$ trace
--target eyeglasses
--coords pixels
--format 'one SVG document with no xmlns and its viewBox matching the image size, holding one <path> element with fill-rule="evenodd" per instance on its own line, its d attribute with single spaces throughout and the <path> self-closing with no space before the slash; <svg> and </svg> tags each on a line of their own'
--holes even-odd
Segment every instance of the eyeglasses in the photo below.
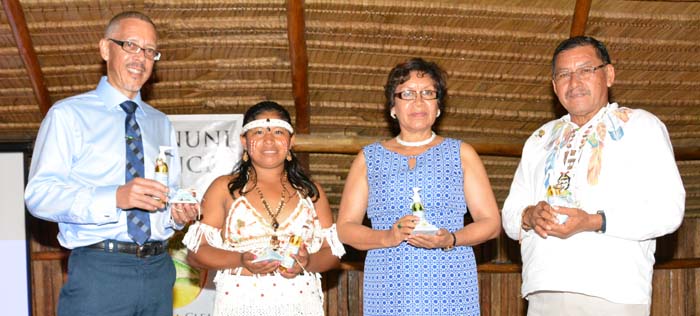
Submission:
<svg viewBox="0 0 700 316">
<path fill-rule="evenodd" d="M 554 72 L 553 78 L 555 81 L 559 81 L 570 80 L 574 74 L 581 80 L 588 79 L 595 71 L 604 67 L 609 64 L 604 63 L 598 66 L 593 66 L 581 67 L 572 72 L 572 71 L 567 70 L 555 73 Z"/>
<path fill-rule="evenodd" d="M 402 100 L 416 100 L 419 94 L 423 100 L 433 100 L 437 99 L 438 95 L 437 96 L 437 91 L 433 90 L 424 90 L 420 91 L 410 90 L 406 90 L 399 92 L 395 93 L 394 96 Z"/>
<path fill-rule="evenodd" d="M 122 47 L 121 48 L 125 51 L 132 54 L 137 54 L 143 51 L 145 57 L 152 60 L 157 61 L 161 58 L 161 52 L 151 48 L 144 48 L 130 41 L 122 41 L 110 38 L 107 39 Z"/>
</svg>

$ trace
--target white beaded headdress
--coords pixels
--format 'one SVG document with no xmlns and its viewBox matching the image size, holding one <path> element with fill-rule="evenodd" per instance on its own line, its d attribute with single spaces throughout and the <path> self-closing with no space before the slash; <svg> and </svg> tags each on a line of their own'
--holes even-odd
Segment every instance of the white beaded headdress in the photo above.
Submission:
<svg viewBox="0 0 700 316">
<path fill-rule="evenodd" d="M 286 129 L 291 134 L 295 133 L 292 127 L 288 122 L 280 119 L 273 119 L 267 118 L 265 119 L 260 119 L 252 121 L 248 123 L 243 126 L 241 134 L 245 134 L 249 130 L 256 128 L 267 128 L 278 127 Z"/>
</svg>

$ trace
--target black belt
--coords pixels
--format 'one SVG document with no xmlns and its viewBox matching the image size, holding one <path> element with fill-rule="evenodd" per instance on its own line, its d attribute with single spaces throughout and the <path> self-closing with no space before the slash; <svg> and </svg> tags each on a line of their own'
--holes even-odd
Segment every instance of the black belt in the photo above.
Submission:
<svg viewBox="0 0 700 316">
<path fill-rule="evenodd" d="M 167 241 L 158 241 L 148 242 L 140 246 L 136 243 L 132 242 L 124 242 L 112 240 L 107 240 L 90 245 L 85 248 L 100 249 L 110 253 L 123 253 L 137 255 L 135 256 L 141 258 L 159 255 L 167 251 Z"/>
</svg>

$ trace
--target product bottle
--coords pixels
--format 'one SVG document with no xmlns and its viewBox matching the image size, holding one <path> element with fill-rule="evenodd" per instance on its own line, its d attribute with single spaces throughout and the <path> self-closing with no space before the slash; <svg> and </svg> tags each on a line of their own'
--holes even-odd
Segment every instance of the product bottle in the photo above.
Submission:
<svg viewBox="0 0 700 316">
<path fill-rule="evenodd" d="M 171 150 L 173 147 L 165 146 L 159 146 L 159 153 L 157 158 L 155 162 L 155 180 L 161 183 L 166 186 L 169 186 L 168 166 L 166 162 L 166 156 L 165 152 Z"/>
<path fill-rule="evenodd" d="M 283 256 L 283 259 L 280 266 L 283 271 L 290 268 L 295 264 L 295 259 L 291 256 L 298 254 L 302 241 L 302 236 L 296 235 L 291 235 Z"/>
</svg>

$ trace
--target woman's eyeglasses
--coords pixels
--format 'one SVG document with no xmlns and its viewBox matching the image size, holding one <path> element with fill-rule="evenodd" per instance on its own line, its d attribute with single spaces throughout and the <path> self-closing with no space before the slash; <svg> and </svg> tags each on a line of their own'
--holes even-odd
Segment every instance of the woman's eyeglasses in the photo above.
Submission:
<svg viewBox="0 0 700 316">
<path fill-rule="evenodd" d="M 423 100 L 435 100 L 438 96 L 437 91 L 433 90 L 423 90 L 419 91 L 411 90 L 406 90 L 399 92 L 395 93 L 394 96 L 402 100 L 414 100 L 418 98 L 419 94 Z"/>
</svg>

